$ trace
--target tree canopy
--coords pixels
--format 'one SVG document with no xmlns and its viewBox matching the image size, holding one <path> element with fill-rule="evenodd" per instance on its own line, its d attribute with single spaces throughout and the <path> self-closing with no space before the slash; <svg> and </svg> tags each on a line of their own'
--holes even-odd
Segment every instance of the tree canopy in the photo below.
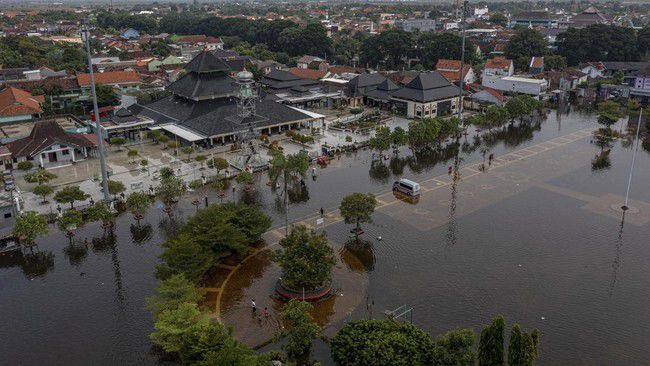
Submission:
<svg viewBox="0 0 650 366">
<path fill-rule="evenodd" d="M 305 364 L 308 360 L 313 340 L 317 338 L 320 333 L 320 329 L 311 316 L 310 313 L 313 308 L 308 302 L 293 299 L 288 302 L 282 312 L 282 318 L 285 324 L 285 328 L 288 329 L 287 334 L 287 342 L 282 348 L 286 352 L 289 359 L 298 361 L 301 364 Z"/>
<path fill-rule="evenodd" d="M 535 29 L 523 28 L 518 28 L 507 44 L 505 51 L 507 57 L 515 61 L 515 67 L 519 70 L 526 71 L 532 57 L 537 56 L 544 56 L 548 51 L 548 43 L 544 35 Z"/>
<path fill-rule="evenodd" d="M 376 366 L 409 365 L 417 366 L 422 365 L 432 365 L 433 342 L 429 334 L 410 324 L 397 322 L 390 320 L 368 320 L 352 321 L 346 324 L 330 341 L 331 355 L 334 361 L 338 365 Z"/>
<path fill-rule="evenodd" d="M 285 285 L 292 289 L 299 290 L 303 289 L 310 290 L 318 287 L 331 279 L 331 273 L 336 261 L 333 249 L 329 245 L 325 233 L 318 233 L 303 226 L 295 226 L 287 236 L 280 241 L 281 250 L 275 253 L 275 259 L 280 265 L 283 271 L 282 280 Z"/>
<path fill-rule="evenodd" d="M 48 225 L 46 217 L 34 211 L 25 211 L 17 217 L 13 229 L 13 236 L 21 243 L 25 245 L 31 245 L 36 238 L 47 233 L 48 231 Z"/>
<path fill-rule="evenodd" d="M 574 66 L 584 62 L 595 61 L 638 61 L 640 52 L 639 48 L 644 48 L 642 44 L 637 45 L 636 31 L 628 27 L 621 27 L 610 25 L 597 24 L 582 28 L 570 28 L 558 35 L 556 42 L 558 54 L 564 56 L 570 66 Z"/>
<path fill-rule="evenodd" d="M 69 203 L 71 206 L 71 208 L 74 208 L 74 201 L 83 201 L 90 197 L 90 196 L 81 190 L 79 186 L 66 186 L 58 191 L 54 196 L 54 200 L 59 203 L 63 203 L 64 204 Z"/>
<path fill-rule="evenodd" d="M 367 223 L 372 222 L 372 215 L 376 207 L 377 203 L 375 196 L 371 193 L 366 194 L 357 192 L 343 198 L 339 208 L 346 224 L 356 224 L 356 228 L 359 229 L 361 223 Z"/>
</svg>

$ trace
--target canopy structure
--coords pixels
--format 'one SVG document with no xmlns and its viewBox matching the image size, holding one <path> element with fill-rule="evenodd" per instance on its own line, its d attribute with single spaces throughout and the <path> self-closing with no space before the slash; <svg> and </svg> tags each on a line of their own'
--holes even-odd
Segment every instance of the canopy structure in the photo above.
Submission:
<svg viewBox="0 0 650 366">
<path fill-rule="evenodd" d="M 160 126 L 162 129 L 175 135 L 182 139 L 183 139 L 189 142 L 194 142 L 206 139 L 208 137 L 196 133 L 177 125 L 173 124 L 169 124 Z"/>
</svg>

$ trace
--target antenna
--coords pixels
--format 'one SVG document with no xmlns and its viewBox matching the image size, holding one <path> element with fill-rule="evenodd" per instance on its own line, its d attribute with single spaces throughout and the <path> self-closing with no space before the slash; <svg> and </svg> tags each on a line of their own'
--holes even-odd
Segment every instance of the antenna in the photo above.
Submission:
<svg viewBox="0 0 650 366">
<path fill-rule="evenodd" d="M 236 74 L 236 82 L 239 87 L 239 93 L 236 108 L 236 115 L 227 118 L 232 124 L 241 147 L 239 154 L 235 156 L 232 165 L 241 170 L 256 171 L 265 167 L 268 164 L 260 158 L 256 144 L 257 133 L 256 127 L 268 119 L 256 113 L 256 104 L 259 99 L 258 90 L 251 72 L 244 70 Z"/>
</svg>

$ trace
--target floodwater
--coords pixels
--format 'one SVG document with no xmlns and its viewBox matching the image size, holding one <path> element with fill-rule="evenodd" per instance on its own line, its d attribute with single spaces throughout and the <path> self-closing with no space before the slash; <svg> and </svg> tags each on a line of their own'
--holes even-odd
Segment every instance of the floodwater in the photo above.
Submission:
<svg viewBox="0 0 650 366">
<path fill-rule="evenodd" d="M 461 149 L 461 165 L 483 161 L 483 154 L 504 157 L 502 166 L 495 166 L 480 174 L 466 172 L 455 184 L 440 178 L 441 186 L 422 184 L 430 188 L 416 205 L 391 201 L 388 193 L 379 197 L 388 204 L 376 211 L 373 224 L 364 224 L 365 239 L 373 241 L 372 249 L 361 258 L 367 271 L 367 298 L 348 317 L 381 317 L 383 312 L 403 305 L 414 310 L 407 317 L 434 336 L 455 327 L 472 327 L 478 332 L 495 314 L 504 314 L 509 325 L 516 320 L 526 329 L 539 328 L 542 336 L 538 365 L 625 365 L 646 363 L 645 347 L 650 336 L 649 290 L 650 224 L 648 220 L 650 154 L 640 149 L 631 192 L 632 205 L 641 211 L 625 217 L 609 207 L 623 198 L 633 149 L 619 141 L 612 143 L 608 164 L 599 164 L 595 171 L 591 161 L 600 148 L 578 132 L 595 127 L 595 117 L 575 112 L 564 116 L 552 112 L 545 121 L 491 132 L 488 139 L 475 140 L 473 129 Z M 153 205 L 138 227 L 128 213 L 119 217 L 112 235 L 93 223 L 79 230 L 73 245 L 53 226 L 47 236 L 39 239 L 33 255 L 0 255 L 0 364 L 22 365 L 155 364 L 160 362 L 147 337 L 152 330 L 152 317 L 143 305 L 155 286 L 154 271 L 161 251 L 158 244 L 173 230 L 175 223 Z M 423 182 L 433 177 L 444 177 L 454 160 L 453 148 L 414 159 L 406 148 L 396 160 L 371 167 L 369 150 L 345 156 L 321 170 L 316 180 L 307 179 L 308 194 L 294 194 L 289 216 L 292 221 L 336 208 L 342 197 L 354 191 L 388 192 L 393 179 L 402 176 Z M 261 204 L 279 227 L 284 221 L 280 203 L 269 191 L 265 178 L 260 178 L 258 187 L 249 198 Z M 339 223 L 326 227 L 331 241 L 340 250 L 349 233 L 347 224 Z M 173 215 L 180 218 L 193 213 L 192 194 Z M 569 135 L 576 137 L 565 141 L 554 138 Z M 218 202 L 213 192 L 209 193 L 210 202 Z M 336 317 L 334 327 L 346 321 Z"/>
</svg>

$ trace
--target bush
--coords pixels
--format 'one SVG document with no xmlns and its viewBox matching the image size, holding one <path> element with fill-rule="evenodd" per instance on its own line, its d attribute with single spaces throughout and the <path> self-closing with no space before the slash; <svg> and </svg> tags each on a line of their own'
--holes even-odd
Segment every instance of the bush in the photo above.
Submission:
<svg viewBox="0 0 650 366">
<path fill-rule="evenodd" d="M 17 164 L 17 168 L 20 170 L 25 171 L 29 170 L 33 168 L 33 163 L 30 161 L 22 161 Z"/>
<path fill-rule="evenodd" d="M 309 144 L 314 142 L 314 138 L 311 136 L 304 135 L 297 132 L 293 130 L 289 130 L 286 132 L 286 136 L 297 142 L 304 144 Z"/>
</svg>

